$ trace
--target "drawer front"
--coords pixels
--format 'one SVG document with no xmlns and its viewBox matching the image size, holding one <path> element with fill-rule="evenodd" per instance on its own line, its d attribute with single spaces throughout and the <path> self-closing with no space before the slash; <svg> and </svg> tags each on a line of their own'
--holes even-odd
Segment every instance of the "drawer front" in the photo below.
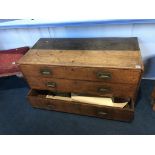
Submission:
<svg viewBox="0 0 155 155">
<path fill-rule="evenodd" d="M 136 89 L 136 85 L 118 84 L 113 84 L 101 82 L 94 82 L 74 80 L 59 79 L 45 78 L 36 79 L 31 77 L 32 78 L 27 79 L 27 80 L 29 84 L 32 89 L 49 90 L 55 91 L 66 92 L 70 92 L 84 94 L 92 95 L 97 96 L 107 96 L 129 97 L 133 97 L 135 93 Z"/>
<path fill-rule="evenodd" d="M 60 78 L 65 79 L 79 80 L 94 81 L 99 81 L 111 83 L 122 83 L 137 84 L 139 80 L 141 73 L 141 71 L 139 70 L 120 69 L 100 68 L 81 67 L 72 67 L 56 66 L 52 66 L 34 65 L 20 65 L 21 69 L 25 76 L 30 77 L 28 76 L 39 77 Z"/>
<path fill-rule="evenodd" d="M 28 98 L 32 106 L 38 108 L 50 110 L 53 110 L 63 112 L 73 113 L 83 115 L 93 116 L 101 118 L 111 119 L 125 121 L 129 121 L 133 119 L 134 114 L 134 110 L 132 109 L 122 108 L 124 109 L 109 107 L 105 106 L 101 106 L 88 104 L 77 102 L 70 102 L 59 100 L 55 100 L 38 97 L 32 96 L 29 95 Z"/>
</svg>

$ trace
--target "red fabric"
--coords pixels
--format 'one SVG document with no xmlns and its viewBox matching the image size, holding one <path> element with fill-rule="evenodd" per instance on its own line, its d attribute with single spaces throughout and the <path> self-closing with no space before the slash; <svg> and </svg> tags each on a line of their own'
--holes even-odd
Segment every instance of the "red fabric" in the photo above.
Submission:
<svg viewBox="0 0 155 155">
<path fill-rule="evenodd" d="M 0 77 L 5 76 L 14 75 L 19 72 L 20 72 L 20 71 L 16 63 L 29 49 L 29 47 L 22 47 L 20 48 L 12 49 L 8 50 L 0 51 Z"/>
</svg>

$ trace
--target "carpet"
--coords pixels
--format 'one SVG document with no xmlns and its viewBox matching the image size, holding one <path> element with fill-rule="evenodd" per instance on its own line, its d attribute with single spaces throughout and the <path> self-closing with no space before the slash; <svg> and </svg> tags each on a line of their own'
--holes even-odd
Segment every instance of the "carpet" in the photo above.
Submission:
<svg viewBox="0 0 155 155">
<path fill-rule="evenodd" d="M 79 135 L 115 135 L 113 134 L 120 135 L 134 135 L 136 134 L 141 135 L 146 134 L 148 135 L 155 134 L 155 113 L 152 109 L 150 95 L 154 85 L 155 85 L 155 82 L 150 80 L 142 80 L 135 110 L 135 117 L 133 121 L 129 123 L 125 122 L 116 121 L 97 118 L 93 117 L 83 116 L 78 115 L 59 112 L 51 111 L 36 109 L 32 108 L 26 98 L 29 88 L 24 79 L 15 76 L 10 77 L 0 78 L 0 134 L 3 135 L 41 135 L 72 135 L 70 134 Z"/>
</svg>

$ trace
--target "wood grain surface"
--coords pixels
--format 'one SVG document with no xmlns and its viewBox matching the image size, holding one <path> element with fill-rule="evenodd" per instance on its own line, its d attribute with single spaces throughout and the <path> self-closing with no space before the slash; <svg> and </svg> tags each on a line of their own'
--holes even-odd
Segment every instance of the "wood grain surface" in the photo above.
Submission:
<svg viewBox="0 0 155 155">
<path fill-rule="evenodd" d="M 127 50 L 133 50 L 131 51 L 139 50 L 138 39 L 139 38 L 133 37 L 107 37 L 101 38 L 101 37 L 99 38 L 40 38 L 32 48 L 33 49 L 47 49 L 66 50 L 123 50 L 124 52 Z"/>
<path fill-rule="evenodd" d="M 75 80 L 60 79 L 48 78 L 38 78 L 38 79 L 31 77 L 30 76 L 27 80 L 29 84 L 29 85 L 32 89 L 47 90 L 57 91 L 64 92 L 68 92 L 85 94 L 95 96 L 106 96 L 113 97 L 111 96 L 120 97 L 134 97 L 137 86 L 133 84 L 134 85 L 126 84 L 112 84 L 104 82 L 94 82 Z M 48 83 L 55 83 L 55 87 L 52 87 L 48 86 Z M 107 89 L 107 91 L 103 92 L 99 90 L 102 89 L 100 88 Z"/>
<path fill-rule="evenodd" d="M 116 120 L 125 121 L 130 121 L 133 119 L 134 115 L 134 109 L 131 105 L 131 107 L 123 108 L 118 108 L 105 106 L 89 104 L 85 103 L 77 102 L 73 102 L 75 101 L 70 102 L 66 101 L 49 99 L 45 98 L 45 95 L 39 95 L 35 90 L 31 90 L 29 93 L 28 98 L 32 106 L 36 108 L 40 108 L 42 109 L 58 111 L 71 113 L 83 115 L 99 117 L 99 118 L 103 118 Z M 133 103 L 128 103 L 131 104 Z"/>
<path fill-rule="evenodd" d="M 35 64 L 33 65 L 20 65 L 21 70 L 22 70 L 26 77 L 34 77 L 39 78 L 43 77 L 52 78 L 77 80 L 92 81 L 97 81 L 111 83 L 120 83 L 134 84 L 138 84 L 141 74 L 141 70 L 125 69 L 116 69 L 106 68 L 88 67 L 82 67 L 62 66 L 42 65 Z M 99 73 L 108 73 L 110 76 L 110 78 L 101 78 L 99 77 Z M 44 75 L 40 72 L 43 70 L 46 70 L 50 72 L 50 74 L 46 75 Z"/>
<path fill-rule="evenodd" d="M 98 67 L 121 68 L 138 69 L 143 69 L 143 68 L 139 51 L 125 51 L 127 52 L 119 51 L 107 51 L 87 50 L 75 50 L 77 51 L 71 50 L 36 50 L 32 49 L 24 56 L 20 59 L 18 63 L 21 64 L 29 64 L 29 65 L 33 64 L 37 64 L 48 65 L 50 64 L 54 66 L 69 66 Z"/>
</svg>

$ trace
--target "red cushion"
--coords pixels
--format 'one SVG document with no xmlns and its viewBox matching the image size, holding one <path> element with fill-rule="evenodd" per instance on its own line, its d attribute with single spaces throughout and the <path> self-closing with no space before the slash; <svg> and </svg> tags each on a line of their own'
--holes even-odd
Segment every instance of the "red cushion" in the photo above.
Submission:
<svg viewBox="0 0 155 155">
<path fill-rule="evenodd" d="M 8 50 L 0 51 L 0 77 L 5 76 L 14 75 L 19 72 L 20 72 L 20 71 L 16 63 L 29 49 L 29 47 L 22 47 L 20 48 L 12 49 Z"/>
</svg>

